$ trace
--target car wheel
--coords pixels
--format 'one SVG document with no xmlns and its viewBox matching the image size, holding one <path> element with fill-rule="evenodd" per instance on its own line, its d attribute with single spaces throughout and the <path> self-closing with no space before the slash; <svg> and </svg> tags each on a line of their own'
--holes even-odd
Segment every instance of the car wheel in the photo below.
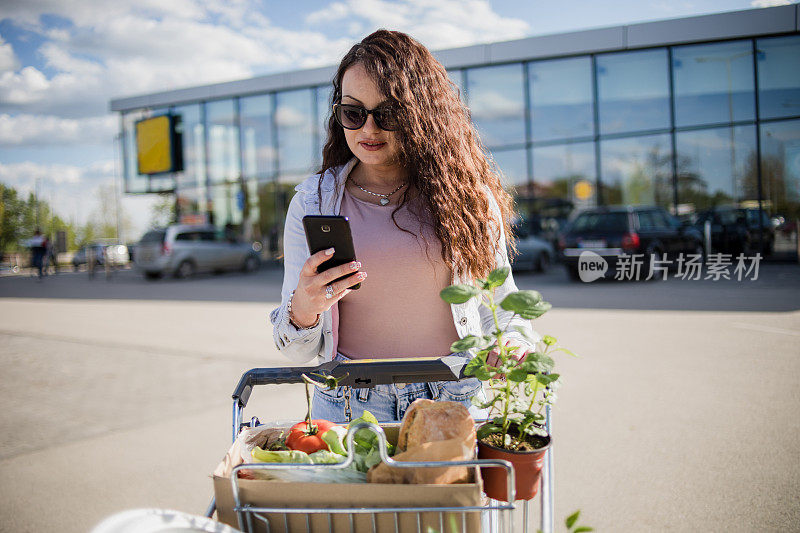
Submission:
<svg viewBox="0 0 800 533">
<path fill-rule="evenodd" d="M 177 278 L 184 279 L 189 278 L 194 276 L 196 271 L 196 266 L 191 260 L 185 260 L 180 263 L 175 272 L 175 277 Z"/>
<path fill-rule="evenodd" d="M 536 267 L 536 270 L 541 273 L 546 273 L 550 266 L 550 257 L 548 253 L 542 252 L 539 256 Z"/>
<path fill-rule="evenodd" d="M 246 258 L 243 265 L 242 270 L 247 273 L 251 273 L 257 270 L 260 265 L 260 260 L 256 257 L 251 255 Z"/>
</svg>

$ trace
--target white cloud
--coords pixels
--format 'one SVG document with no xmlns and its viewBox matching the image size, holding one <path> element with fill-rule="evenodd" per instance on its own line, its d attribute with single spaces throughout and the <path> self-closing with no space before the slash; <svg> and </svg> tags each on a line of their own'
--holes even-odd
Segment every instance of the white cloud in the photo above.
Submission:
<svg viewBox="0 0 800 533">
<path fill-rule="evenodd" d="M 13 71 L 19 68 L 19 63 L 11 44 L 4 41 L 4 39 L 0 35 L 0 73 L 4 73 L 8 71 Z"/>
<path fill-rule="evenodd" d="M 7 114 L 0 114 L 0 146 L 6 147 L 19 146 L 73 144 L 87 144 L 91 143 L 102 144 L 113 140 L 118 131 L 118 120 L 112 115 L 82 119 L 66 119 L 49 115 L 22 114 L 14 116 Z"/>
<path fill-rule="evenodd" d="M 503 17 L 494 12 L 487 0 L 407 0 L 403 2 L 390 2 L 383 0 L 347 0 L 343 2 L 336 2 L 306 16 L 306 23 L 315 26 L 323 26 L 330 23 L 347 21 L 354 30 L 363 28 L 353 24 L 362 20 L 367 28 L 363 33 L 382 28 L 406 32 L 430 48 L 438 49 L 470 45 L 475 43 L 508 40 L 525 36 L 531 31 L 528 23 L 520 19 Z"/>
<path fill-rule="evenodd" d="M 777 6 L 785 5 L 789 5 L 792 3 L 788 0 L 751 0 L 751 6 L 758 8 L 763 8 Z"/>
</svg>

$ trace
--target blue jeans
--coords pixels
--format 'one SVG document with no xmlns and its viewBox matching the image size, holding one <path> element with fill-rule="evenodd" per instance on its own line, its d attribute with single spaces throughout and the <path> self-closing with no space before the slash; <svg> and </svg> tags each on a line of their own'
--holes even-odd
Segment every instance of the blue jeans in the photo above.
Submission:
<svg viewBox="0 0 800 533">
<path fill-rule="evenodd" d="M 474 377 L 455 381 L 435 381 L 437 382 L 378 385 L 371 389 L 367 388 L 359 389 L 341 386 L 330 391 L 315 386 L 312 408 L 312 419 L 323 419 L 338 423 L 346 423 L 362 416 L 364 410 L 368 410 L 381 422 L 400 422 L 411 404 L 419 398 L 459 402 L 466 406 L 474 419 L 485 419 L 487 410 L 478 409 L 470 400 L 476 395 L 483 401 L 487 400 L 481 382 Z M 333 360 L 342 361 L 351 361 L 344 355 L 338 352 Z M 346 406 L 349 399 L 350 419 L 346 414 Z"/>
</svg>

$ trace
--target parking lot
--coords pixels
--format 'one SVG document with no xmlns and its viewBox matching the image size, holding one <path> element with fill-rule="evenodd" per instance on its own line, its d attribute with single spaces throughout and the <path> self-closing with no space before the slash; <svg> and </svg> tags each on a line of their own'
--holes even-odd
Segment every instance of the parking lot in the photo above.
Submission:
<svg viewBox="0 0 800 533">
<path fill-rule="evenodd" d="M 560 519 L 580 507 L 583 522 L 601 531 L 787 531 L 800 524 L 800 388 L 800 265 L 764 263 L 756 281 L 669 279 L 665 281 L 575 283 L 558 267 L 545 274 L 518 273 L 519 288 L 539 290 L 555 308 L 535 323 L 535 330 L 552 335 L 581 356 L 556 361 L 564 382 L 553 417 L 556 515 Z M 202 515 L 213 492 L 209 476 L 230 441 L 230 394 L 241 373 L 252 367 L 287 365 L 273 344 L 268 312 L 278 304 L 282 271 L 268 266 L 254 274 L 202 275 L 192 279 L 147 281 L 130 269 L 90 279 L 86 272 L 67 272 L 38 281 L 26 276 L 0 276 L 0 397 L 3 407 L 0 417 L 0 529 L 11 531 L 85 531 L 110 513 L 140 507 L 173 508 Z M 246 414 L 268 419 L 298 419 L 303 413 L 303 388 L 281 386 L 256 392 Z"/>
</svg>

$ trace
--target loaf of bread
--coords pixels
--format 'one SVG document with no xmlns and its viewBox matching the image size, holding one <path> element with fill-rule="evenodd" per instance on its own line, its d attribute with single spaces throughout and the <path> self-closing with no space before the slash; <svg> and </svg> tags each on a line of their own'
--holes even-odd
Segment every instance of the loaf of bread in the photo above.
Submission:
<svg viewBox="0 0 800 533">
<path fill-rule="evenodd" d="M 468 460 L 473 458 L 476 434 L 473 420 L 466 407 L 457 402 L 437 401 L 418 399 L 408 409 L 401 425 L 395 461 L 449 461 Z M 468 482 L 471 478 L 470 471 L 465 467 L 419 468 L 402 468 L 390 467 L 384 463 L 380 463 L 369 470 L 367 477 L 368 482 L 377 483 L 434 484 Z"/>
<path fill-rule="evenodd" d="M 458 402 L 442 401 L 438 402 L 426 399 L 419 399 L 411 404 L 404 417 L 400 428 L 398 442 L 398 450 L 403 451 L 428 442 L 442 441 L 456 438 L 463 439 L 475 434 L 474 421 L 467 408 Z"/>
</svg>

